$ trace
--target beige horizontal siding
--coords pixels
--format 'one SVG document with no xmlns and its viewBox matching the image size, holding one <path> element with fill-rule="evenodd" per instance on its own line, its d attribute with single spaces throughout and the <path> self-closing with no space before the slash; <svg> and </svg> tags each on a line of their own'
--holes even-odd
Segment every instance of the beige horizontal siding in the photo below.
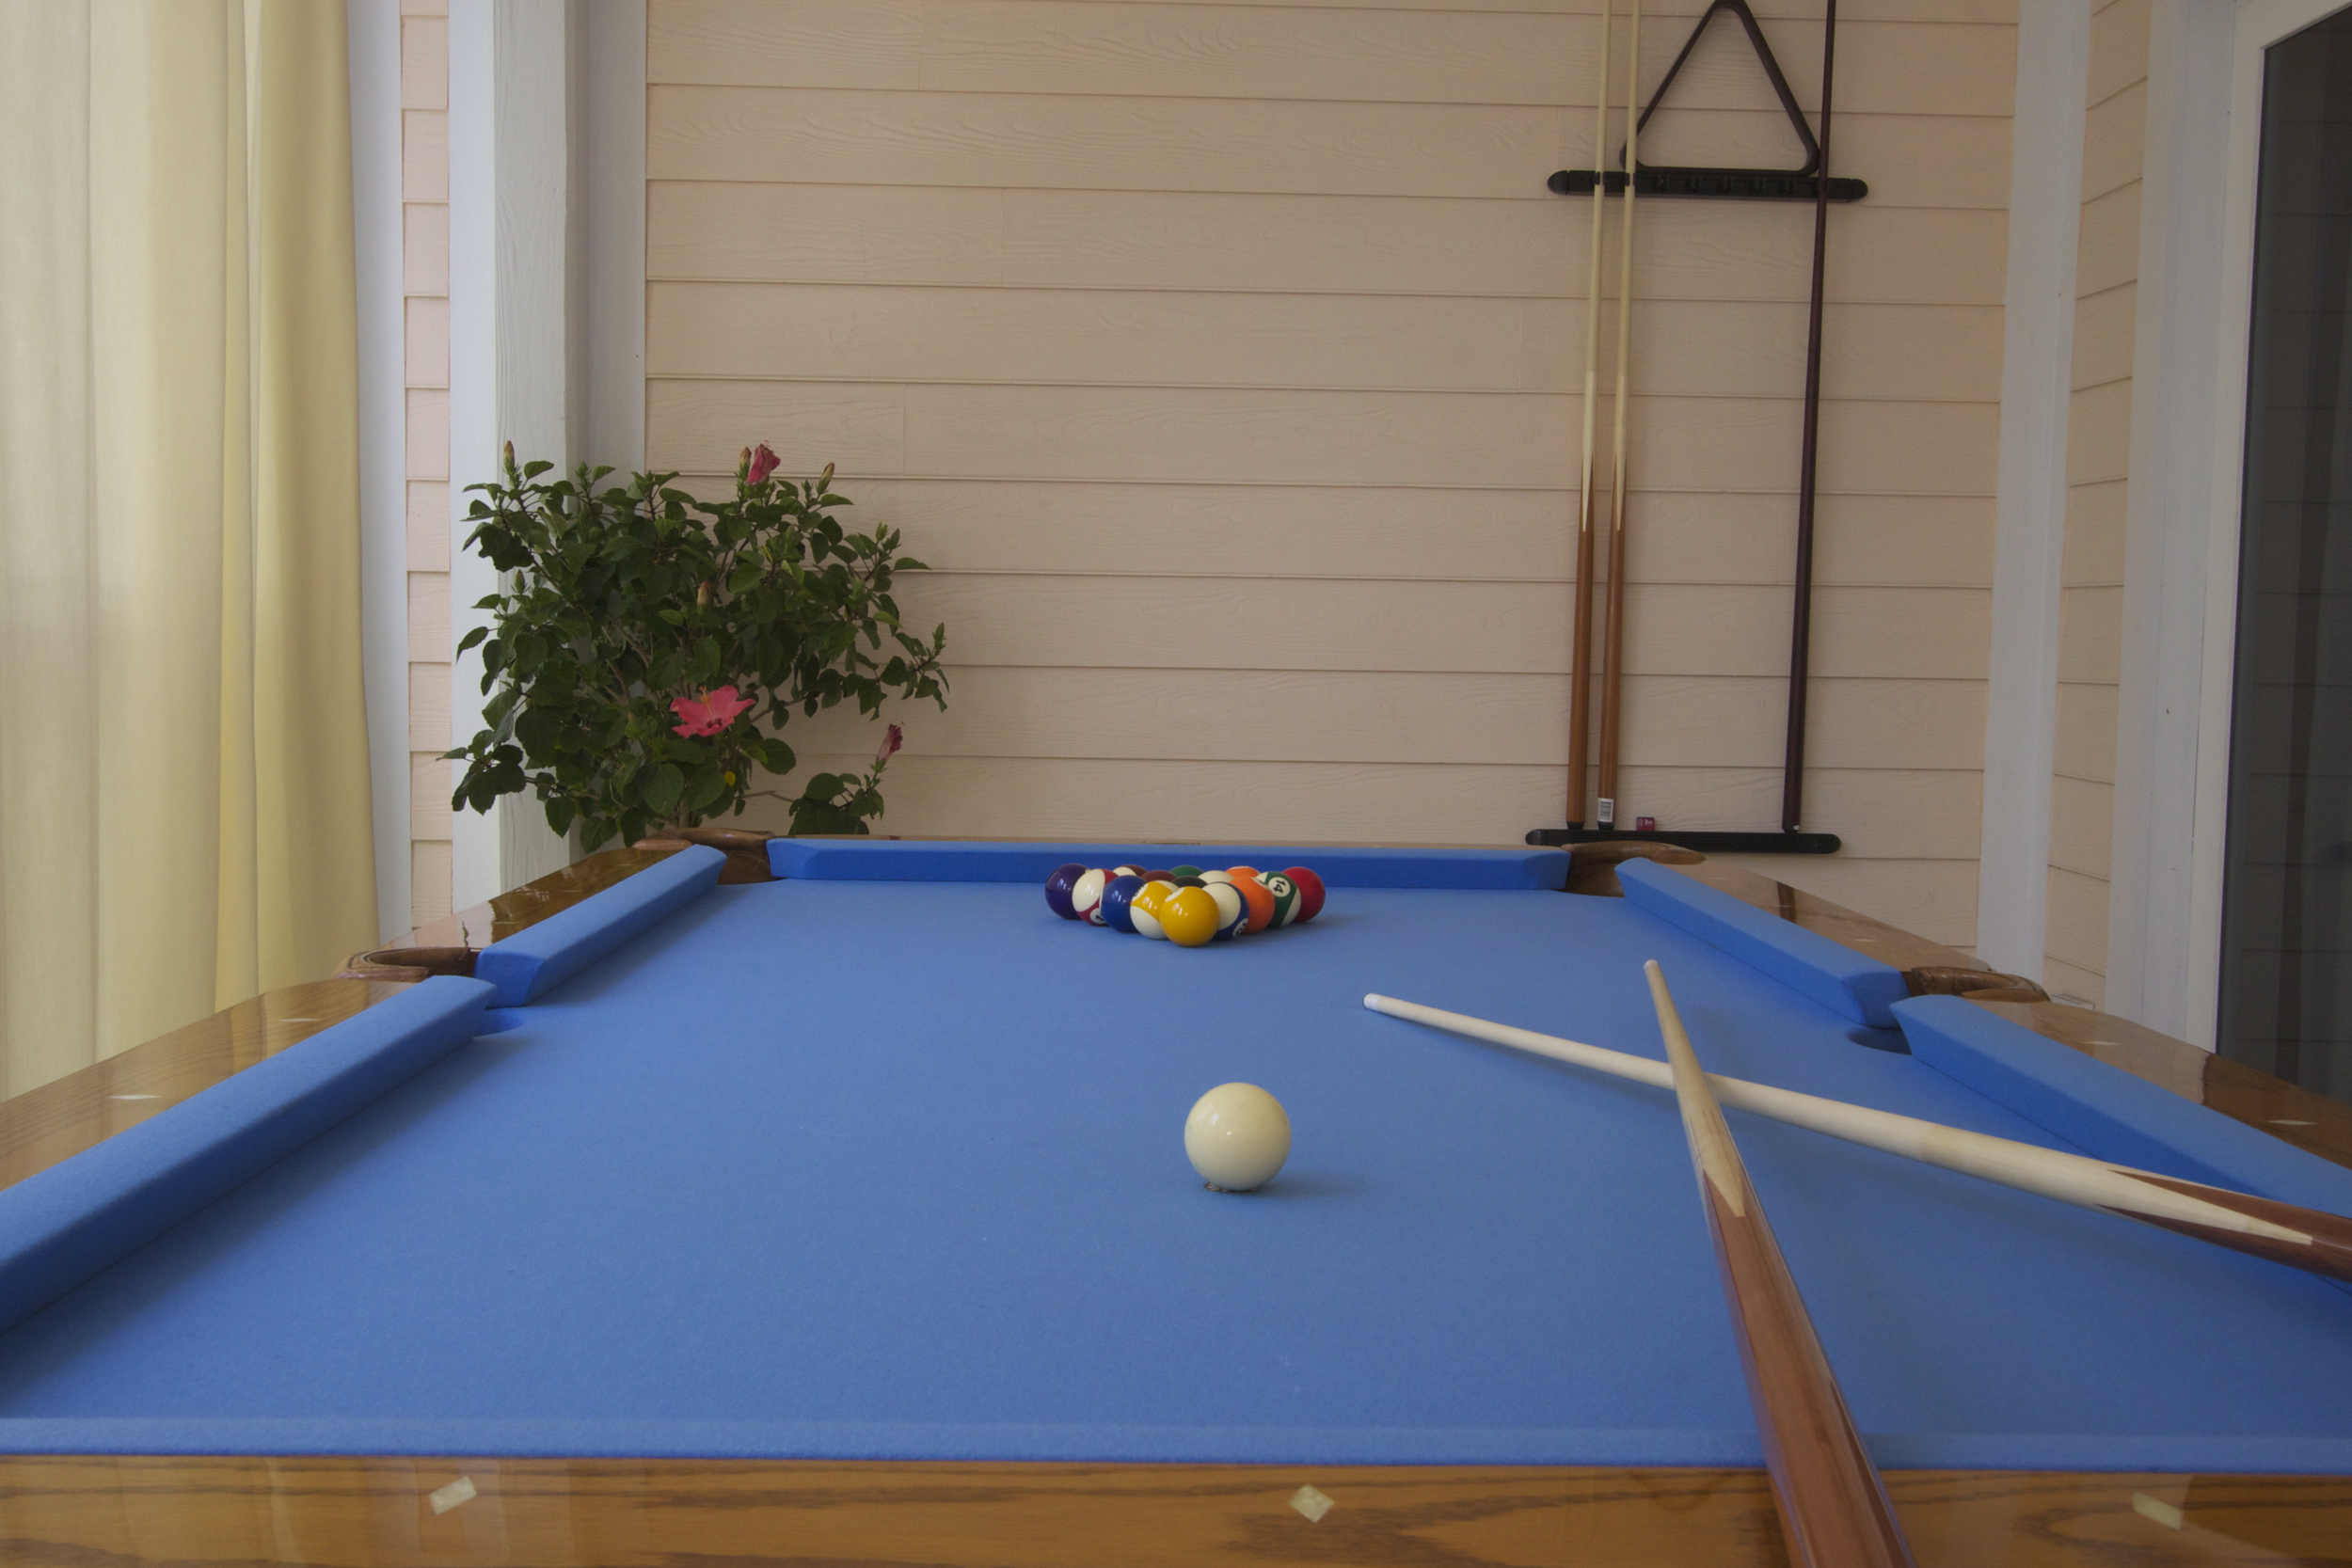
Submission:
<svg viewBox="0 0 2352 1568">
<path fill-rule="evenodd" d="M 1572 581 L 1574 539 L 1560 528 L 1561 497 L 1553 491 L 1292 485 L 1173 484 L 899 478 L 861 482 L 850 516 L 862 527 L 884 524 L 921 534 L 921 558 L 933 569 L 1093 576 L 1446 578 L 1452 580 Z M 1824 496 L 1817 518 L 1816 581 L 1826 586 L 1989 587 L 1991 499 L 1975 497 Z M 1636 491 L 1643 519 L 1629 540 L 1629 582 L 1785 584 L 1792 581 L 1794 516 L 1785 496 L 1772 493 Z M 686 487 L 707 492 L 719 484 L 706 476 Z"/>
<path fill-rule="evenodd" d="M 892 763 L 885 781 L 891 818 L 921 820 L 924 832 L 955 836 L 1394 841 L 1404 821 L 1426 822 L 1437 842 L 1513 844 L 1527 822 L 1558 816 L 1558 767 L 1446 764 L 1262 762 L 1247 768 L 1196 759 L 972 758 L 909 752 Z M 1733 861 L 1785 878 L 1793 870 L 1805 886 L 1858 908 L 1873 907 L 1840 889 L 1915 887 L 1885 919 L 1947 922 L 1926 935 L 1949 942 L 1973 921 L 1976 832 L 1979 773 L 1821 770 L 1815 779 L 1815 805 L 1853 840 L 1851 855 L 1797 863 L 1779 856 Z M 1662 768 L 1629 767 L 1620 780 L 1629 794 L 1679 817 L 1764 823 L 1778 811 L 1778 768 Z M 804 769 L 858 770 L 871 762 L 868 753 L 801 751 Z M 787 820 L 782 803 L 763 798 L 730 824 L 781 830 Z M 1138 824 L 1137 800 L 1150 802 L 1149 821 Z"/>
<path fill-rule="evenodd" d="M 2104 974 L 2106 943 L 2108 885 L 2106 878 L 2087 876 L 2055 865 L 2050 869 L 2048 884 L 2047 944 L 2049 955 L 2086 975 Z M 2084 997 L 2095 1005 L 2096 994 Z"/>
<path fill-rule="evenodd" d="M 1589 202 L 1556 200 L 1534 212 L 1523 198 L 1090 190 L 663 181 L 648 190 L 648 275 L 653 280 L 821 282 L 1344 294 L 1378 293 L 1584 299 Z M 1831 297 L 1840 303 L 2000 305 L 2008 238 L 2005 212 L 1880 205 L 1875 198 L 1839 213 L 1828 274 Z M 1749 206 L 1734 228 L 1711 203 L 1654 201 L 1643 212 L 1637 283 L 1643 299 L 1807 301 L 1810 295 L 1811 214 L 1799 204 Z"/>
<path fill-rule="evenodd" d="M 1581 301 L 1225 293 L 674 283 L 648 290 L 648 334 L 662 355 L 646 365 L 652 377 L 1008 384 L 1489 391 L 1579 391 L 1584 353 Z M 1826 313 L 1825 368 L 1846 400 L 1952 402 L 1998 399 L 2000 311 L 1992 306 L 1847 306 Z M 1808 315 L 1804 305 L 1677 300 L 1636 308 L 1634 334 L 1648 346 L 1631 384 L 1635 395 L 1782 398 L 1804 379 Z M 446 310 L 438 320 L 446 360 Z"/>
<path fill-rule="evenodd" d="M 771 439 L 788 468 L 811 473 L 832 461 L 847 473 L 958 478 L 1402 485 L 1566 489 L 1574 481 L 1578 402 L 1564 394 L 1447 393 L 1280 388 L 791 382 L 700 379 L 652 381 L 647 391 L 648 443 L 661 464 L 706 475 L 729 472 L 745 440 Z M 1997 440 L 1997 408 L 1992 404 L 1833 401 L 1821 407 L 1820 483 L 1841 494 L 1987 496 Z M 1798 400 L 1652 397 L 1631 405 L 1629 475 L 1635 488 L 1792 493 L 1798 478 Z"/>
<path fill-rule="evenodd" d="M 1215 99 L 1132 98 L 658 85 L 649 89 L 647 166 L 652 180 L 796 181 L 832 183 L 1510 198 L 1536 206 L 1558 201 L 1542 185 L 1552 167 L 1591 164 L 1589 108 Z M 1999 117 L 1840 115 L 1835 135 L 1841 167 L 1868 170 L 1874 198 L 1890 205 L 2006 209 L 2009 122 Z M 1788 126 L 1778 110 L 1696 110 L 1682 118 L 1707 131 L 1686 153 L 1760 166 L 1788 166 Z"/>
<path fill-rule="evenodd" d="M 2014 21 L 2014 0 L 1851 0 L 1840 8 L 1841 24 L 1861 21 L 1897 21 L 1926 24 L 2007 24 Z M 1421 10 L 1450 13 L 1585 13 L 1595 9 L 1588 0 L 1285 0 L 1298 9 L 1330 8 L 1371 10 Z M 1750 8 L 1766 24 L 1818 21 L 1820 8 L 1806 0 L 1760 0 Z M 1652 26 L 1674 35 L 1686 31 L 1706 8 L 1690 0 L 1674 0 L 1666 8 L 1644 8 Z M 1106 5 L 1158 5 L 1162 0 L 1102 0 Z"/>
<path fill-rule="evenodd" d="M 2054 999 L 2077 1005 L 2095 1007 L 2101 1005 L 2105 988 L 2104 972 L 2081 968 L 2054 958 L 2045 958 L 2043 984 Z"/>
<path fill-rule="evenodd" d="M 949 626 L 960 663 L 1056 665 L 1084 649 L 1088 663 L 1165 668 L 1565 673 L 1568 667 L 1567 595 L 1556 584 L 1385 579 L 1133 578 L 935 573 L 909 579 L 898 598 L 910 626 Z M 1820 588 L 1817 597 L 1813 672 L 1825 677 L 1980 680 L 1990 609 L 1988 590 L 1935 588 Z M 1624 660 L 1629 673 L 1741 676 L 1785 665 L 1789 595 L 1775 585 L 1655 584 L 1629 594 Z M 1164 635 L 1137 635 L 1132 620 L 1145 610 L 1170 622 Z"/>
<path fill-rule="evenodd" d="M 971 665 L 961 667 L 949 709 L 911 712 L 927 755 L 1250 762 L 1556 765 L 1565 744 L 1566 677 L 1557 673 L 1104 668 Z M 1965 771 L 1979 765 L 1982 725 L 1982 692 L 1972 681 L 1825 678 L 1811 698 L 1825 740 L 1812 754 L 1823 768 Z M 1651 768 L 1776 768 L 1781 761 L 1784 684 L 1764 678 L 1635 675 L 1627 684 L 1629 742 Z M 870 730 L 855 713 L 836 710 L 792 721 L 786 733 L 796 749 L 851 753 Z M 1410 727 L 1397 724 L 1400 712 L 1417 716 Z"/>
<path fill-rule="evenodd" d="M 951 708 L 900 712 L 910 741 L 888 773 L 888 832 L 1507 841 L 1561 819 L 1589 203 L 1549 197 L 1544 176 L 1589 158 L 1593 4 L 1201 5 L 1083 0 L 654 0 L 649 12 L 647 445 L 650 461 L 722 489 L 742 446 L 769 439 L 792 473 L 836 463 L 858 524 L 888 523 L 932 569 L 900 585 L 909 622 L 949 627 Z M 1946 942 L 1973 941 L 2013 54 L 2010 8 L 1994 0 L 1866 0 L 1841 22 L 1837 169 L 1869 181 L 1869 199 L 1832 213 L 1807 816 L 1847 838 L 1847 857 L 1768 868 Z M 1623 810 L 1689 828 L 1776 822 L 1813 214 L 1799 205 L 1644 201 L 1633 281 Z M 1732 26 L 1719 22 L 1645 140 L 1645 159 L 1793 165 L 1789 134 Z M 1801 99 L 1816 97 L 1819 13 L 1781 4 L 1759 12 Z M 872 748 L 871 725 L 837 712 L 789 728 L 805 768 L 852 767 Z M 1700 7 L 1647 15 L 1644 70 L 1654 82 Z"/>
<path fill-rule="evenodd" d="M 2058 777 L 2110 784 L 2114 783 L 2118 717 L 2116 687 L 2106 685 L 2061 683 L 2058 689 L 2058 730 L 2054 770 Z"/>
<path fill-rule="evenodd" d="M 1270 6 L 1136 4 L 1078 7 L 1057 0 L 700 0 L 677 7 L 653 37 L 647 71 L 652 83 L 1045 96 L 1184 97 L 1469 105 L 1568 104 L 1589 87 L 1562 63 L 1592 56 L 1602 24 L 1593 12 L 1495 12 L 1471 20 L 1437 10 L 1335 10 Z M 1840 29 L 1841 105 L 1848 112 L 2008 117 L 2014 28 L 1999 24 L 1914 25 L 1849 19 Z M 1768 85 L 1729 26 L 1716 28 L 1677 81 L 1677 106 L 1778 112 Z M 1819 102 L 1821 27 L 1812 17 L 1774 27 L 1774 51 L 1801 101 Z"/>
<path fill-rule="evenodd" d="M 2121 585 L 2123 576 L 2126 481 L 2119 479 L 2080 483 L 2070 491 L 2061 572 L 2063 583 L 2073 586 Z"/>
<path fill-rule="evenodd" d="M 2078 391 L 2128 380 L 2132 372 L 2133 323 L 2137 305 L 2137 283 L 2125 282 L 2077 300 L 2072 372 L 2072 388 Z"/>
<path fill-rule="evenodd" d="M 2112 785 L 2063 777 L 2054 779 L 2051 865 L 2104 881 L 2109 879 L 2111 855 Z"/>
</svg>

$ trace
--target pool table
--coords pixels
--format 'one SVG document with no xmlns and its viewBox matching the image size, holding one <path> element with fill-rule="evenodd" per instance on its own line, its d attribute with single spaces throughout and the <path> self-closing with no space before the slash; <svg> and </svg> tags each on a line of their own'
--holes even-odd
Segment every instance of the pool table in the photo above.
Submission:
<svg viewBox="0 0 2352 1568">
<path fill-rule="evenodd" d="M 0 1532 L 13 1560 L 1224 1562 L 1774 1562 L 1780 1546 L 1672 1098 L 1367 1012 L 1370 990 L 1658 1056 L 1640 961 L 1661 959 L 1710 1069 L 2340 1211 L 2352 1210 L 2341 1109 L 2249 1075 L 2181 1098 L 2186 1061 L 2110 1020 L 2085 1028 L 2046 1005 L 1915 995 L 1924 970 L 1968 960 L 1740 874 L 1539 851 L 785 841 L 626 852 L 505 900 L 482 947 L 425 940 L 212 1029 L 147 1047 L 1 1108 Z M 2223 1561 L 2352 1557 L 2352 1292 L 2307 1275 L 1734 1114 L 1732 1125 L 1922 1562 Z M 1332 888 L 1318 920 L 1191 952 L 1057 919 L 1039 892 L 1046 868 L 1069 861 L 1314 865 Z M 1291 1110 L 1293 1159 L 1260 1194 L 1208 1193 L 1183 1158 L 1183 1116 L 1201 1090 L 1232 1079 L 1264 1084 Z"/>
</svg>

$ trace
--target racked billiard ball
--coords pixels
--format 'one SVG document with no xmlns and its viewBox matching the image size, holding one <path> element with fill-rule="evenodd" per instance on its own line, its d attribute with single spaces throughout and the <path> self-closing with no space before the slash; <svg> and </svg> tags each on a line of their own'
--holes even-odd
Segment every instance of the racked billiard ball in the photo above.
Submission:
<svg viewBox="0 0 2352 1568">
<path fill-rule="evenodd" d="M 1327 886 L 1315 872 L 1301 865 L 1284 868 L 1282 875 L 1288 877 L 1298 890 L 1299 907 L 1294 922 L 1303 924 L 1314 918 L 1325 908 Z"/>
<path fill-rule="evenodd" d="M 1044 884 L 1044 895 L 1049 906 L 1057 915 L 1063 919 L 1075 920 L 1080 918 L 1073 903 L 1072 891 L 1077 879 L 1089 869 L 1075 862 L 1056 867 L 1048 876 Z"/>
</svg>

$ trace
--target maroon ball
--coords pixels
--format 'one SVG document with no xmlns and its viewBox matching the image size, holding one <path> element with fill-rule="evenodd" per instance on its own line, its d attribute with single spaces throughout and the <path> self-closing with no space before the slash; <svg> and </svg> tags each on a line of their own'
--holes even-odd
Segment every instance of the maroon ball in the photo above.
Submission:
<svg viewBox="0 0 2352 1568">
<path fill-rule="evenodd" d="M 1282 874 L 1290 879 L 1298 890 L 1299 907 L 1292 924 L 1301 924 L 1312 919 L 1325 906 L 1327 891 L 1324 883 L 1316 873 L 1303 866 L 1293 866 L 1284 869 Z"/>
</svg>

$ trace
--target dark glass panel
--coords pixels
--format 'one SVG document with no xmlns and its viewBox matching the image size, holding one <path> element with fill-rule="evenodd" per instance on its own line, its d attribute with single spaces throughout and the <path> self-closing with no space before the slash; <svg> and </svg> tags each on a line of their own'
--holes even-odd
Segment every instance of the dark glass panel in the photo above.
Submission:
<svg viewBox="0 0 2352 1568">
<path fill-rule="evenodd" d="M 2222 1053 L 2341 1100 L 2352 1101 L 2352 12 L 2343 12 L 2279 43 L 2266 53 L 2253 293 L 2219 1023 Z"/>
</svg>

